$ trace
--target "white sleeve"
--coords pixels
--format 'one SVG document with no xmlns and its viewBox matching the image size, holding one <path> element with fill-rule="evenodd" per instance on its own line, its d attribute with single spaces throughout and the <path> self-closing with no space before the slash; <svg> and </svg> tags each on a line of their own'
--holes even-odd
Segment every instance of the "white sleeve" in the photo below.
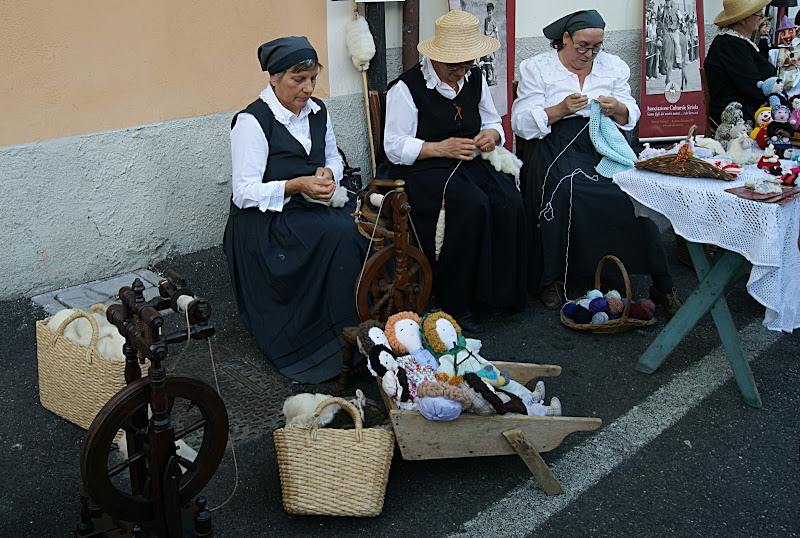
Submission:
<svg viewBox="0 0 800 538">
<path fill-rule="evenodd" d="M 398 81 L 388 92 L 386 98 L 386 116 L 384 132 L 384 149 L 388 159 L 396 165 L 410 165 L 414 163 L 419 155 L 424 141 L 415 137 L 418 124 L 418 110 L 407 86 L 404 82 Z"/>
<path fill-rule="evenodd" d="M 629 131 L 632 130 L 640 119 L 640 110 L 636 101 L 631 94 L 631 89 L 629 84 L 630 72 L 630 67 L 625 63 L 620 61 L 625 76 L 613 79 L 613 91 L 612 96 L 626 106 L 628 110 L 628 122 L 623 125 L 619 125 L 621 129 Z"/>
<path fill-rule="evenodd" d="M 520 75 L 517 96 L 512 105 L 511 120 L 512 128 L 515 134 L 527 140 L 540 139 L 548 135 L 551 131 L 547 114 L 544 109 L 546 84 L 539 70 L 534 62 L 534 57 L 523 61 L 520 66 Z"/>
<path fill-rule="evenodd" d="M 262 129 L 255 117 L 248 113 L 240 113 L 234 126 L 230 133 L 232 168 L 232 189 L 233 203 L 240 208 L 258 207 L 262 211 L 282 211 L 284 204 L 290 199 L 284 195 L 285 181 L 274 181 L 262 183 L 263 178 L 269 153 L 269 145 Z"/>
<path fill-rule="evenodd" d="M 325 142 L 326 144 L 325 167 L 332 169 L 334 179 L 336 184 L 339 185 L 343 176 L 343 161 L 340 154 L 339 154 L 332 122 L 329 114 L 328 113 L 326 125 Z"/>
<path fill-rule="evenodd" d="M 479 111 L 481 118 L 481 130 L 488 129 L 495 129 L 500 135 L 500 141 L 497 145 L 502 146 L 505 141 L 501 118 L 497 111 L 494 103 L 485 77 L 481 76 L 482 86 L 481 98 L 479 104 Z"/>
</svg>

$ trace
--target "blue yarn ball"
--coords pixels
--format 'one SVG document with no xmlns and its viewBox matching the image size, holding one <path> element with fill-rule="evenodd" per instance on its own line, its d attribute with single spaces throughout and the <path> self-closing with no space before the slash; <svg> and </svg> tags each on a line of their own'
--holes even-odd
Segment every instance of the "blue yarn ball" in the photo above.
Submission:
<svg viewBox="0 0 800 538">
<path fill-rule="evenodd" d="M 605 312 L 608 308 L 608 304 L 605 298 L 599 297 L 594 299 L 590 301 L 589 310 L 593 313 Z"/>
<path fill-rule="evenodd" d="M 564 305 L 565 306 L 561 309 L 565 316 L 572 318 L 574 311 L 577 306 L 575 303 L 569 302 Z"/>
<path fill-rule="evenodd" d="M 621 313 L 609 313 L 609 319 L 613 320 L 618 319 L 621 317 Z"/>
<path fill-rule="evenodd" d="M 609 315 L 605 312 L 600 311 L 594 314 L 591 320 L 591 324 L 597 324 L 605 322 L 609 320 Z"/>
<path fill-rule="evenodd" d="M 596 298 L 603 297 L 603 293 L 596 289 L 593 289 L 587 293 L 587 300 L 588 298 L 590 302 L 591 301 Z"/>
<path fill-rule="evenodd" d="M 579 305 L 577 305 L 574 312 L 572 317 L 576 324 L 588 324 L 591 322 L 593 314 L 587 309 Z"/>
</svg>

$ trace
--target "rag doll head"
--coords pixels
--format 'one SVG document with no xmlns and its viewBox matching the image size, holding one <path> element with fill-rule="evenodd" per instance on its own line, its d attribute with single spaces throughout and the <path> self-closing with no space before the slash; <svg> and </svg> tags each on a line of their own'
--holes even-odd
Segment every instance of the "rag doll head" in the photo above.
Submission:
<svg viewBox="0 0 800 538">
<path fill-rule="evenodd" d="M 378 344 L 382 344 L 388 348 L 390 345 L 384 332 L 384 323 L 376 320 L 368 320 L 363 322 L 359 326 L 357 336 L 357 343 L 360 352 L 366 356 L 369 356 L 371 349 Z"/>
<path fill-rule="evenodd" d="M 397 313 L 389 317 L 386 323 L 385 331 L 388 342 L 392 349 L 399 353 L 409 353 L 422 347 L 422 339 L 420 331 L 421 317 L 413 312 L 407 311 Z"/>
<path fill-rule="evenodd" d="M 435 353 L 439 354 L 444 353 L 457 345 L 461 336 L 461 329 L 457 322 L 449 314 L 442 312 L 438 312 L 428 315 L 424 318 L 422 327 L 424 336 L 428 344 Z"/>
<path fill-rule="evenodd" d="M 372 374 L 382 380 L 382 386 L 387 395 L 396 399 L 396 401 L 405 402 L 410 399 L 408 380 L 405 370 L 398 365 L 394 355 L 388 347 L 382 344 L 376 344 L 370 350 L 367 363 L 368 369 Z"/>
</svg>

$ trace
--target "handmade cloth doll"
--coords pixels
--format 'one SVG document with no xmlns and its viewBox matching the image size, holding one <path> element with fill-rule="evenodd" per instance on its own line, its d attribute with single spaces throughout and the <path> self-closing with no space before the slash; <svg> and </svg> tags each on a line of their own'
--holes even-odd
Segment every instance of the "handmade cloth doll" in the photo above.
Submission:
<svg viewBox="0 0 800 538">
<path fill-rule="evenodd" d="M 458 324 L 450 315 L 443 312 L 437 312 L 425 316 L 422 321 L 423 342 L 439 361 L 439 367 L 436 371 L 437 379 L 446 381 L 454 376 L 462 376 L 467 373 L 474 373 L 485 380 L 491 387 L 501 387 L 506 391 L 514 394 L 523 399 L 531 397 L 531 391 L 519 383 L 510 379 L 507 372 L 498 372 L 497 368 L 479 354 L 481 347 L 481 341 L 474 339 L 465 339 Z M 540 382 L 543 390 L 544 383 Z"/>
<path fill-rule="evenodd" d="M 423 345 L 420 325 L 422 319 L 414 312 L 407 311 L 397 313 L 389 317 L 384 330 L 390 346 L 396 353 L 412 355 L 422 367 L 430 365 L 435 371 L 439 365 L 436 359 Z"/>
<path fill-rule="evenodd" d="M 790 106 L 791 114 L 789 122 L 796 130 L 800 127 L 800 95 L 795 95 L 790 98 Z"/>
<path fill-rule="evenodd" d="M 759 81 L 757 85 L 762 91 L 767 98 L 770 107 L 774 107 L 780 105 L 784 105 L 788 107 L 788 97 L 784 90 L 784 85 L 783 80 L 777 77 L 771 77 L 763 81 Z"/>
<path fill-rule="evenodd" d="M 359 325 L 357 335 L 357 343 L 359 351 L 364 355 L 368 357 L 373 346 L 377 344 L 381 344 L 387 347 L 391 347 L 384 331 L 385 326 L 384 323 L 377 320 L 366 320 Z"/>
<path fill-rule="evenodd" d="M 382 344 L 376 344 L 371 349 L 368 356 L 368 369 L 375 376 L 381 379 L 381 385 L 386 395 L 394 400 L 399 409 L 414 409 L 414 403 L 411 398 L 409 388 L 407 376 L 405 370 L 399 366 L 394 355 L 388 347 Z"/>
<path fill-rule="evenodd" d="M 741 103 L 734 101 L 726 106 L 721 115 L 721 122 L 715 133 L 715 138 L 722 146 L 725 151 L 727 151 L 730 140 L 737 137 L 739 133 L 744 132 L 749 134 L 750 131 L 744 121 Z"/>
<path fill-rule="evenodd" d="M 424 381 L 417 386 L 419 401 L 419 409 L 421 414 L 430 420 L 448 421 L 456 418 L 470 407 L 471 399 L 464 390 L 459 387 L 444 382 L 434 381 Z"/>
<path fill-rule="evenodd" d="M 789 107 L 782 105 L 772 106 L 772 115 L 773 119 L 767 127 L 767 133 L 769 142 L 774 146 L 776 154 L 779 158 L 790 159 L 793 152 L 791 144 L 791 138 L 795 131 L 793 126 L 789 122 L 790 114 Z"/>
<path fill-rule="evenodd" d="M 756 112 L 754 116 L 755 126 L 749 136 L 754 140 L 755 140 L 760 149 L 764 150 L 766 146 L 767 136 L 766 128 L 772 120 L 771 107 L 761 107 Z"/>
</svg>

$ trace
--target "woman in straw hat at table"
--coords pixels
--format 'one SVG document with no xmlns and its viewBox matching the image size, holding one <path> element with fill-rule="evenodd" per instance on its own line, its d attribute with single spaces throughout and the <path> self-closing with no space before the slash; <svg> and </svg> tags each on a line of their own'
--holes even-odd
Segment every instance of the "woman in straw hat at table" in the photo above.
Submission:
<svg viewBox="0 0 800 538">
<path fill-rule="evenodd" d="M 617 169 L 601 157 L 615 153 L 631 160 L 636 158 L 621 131 L 632 131 L 641 114 L 629 86 L 630 68 L 620 58 L 603 51 L 604 21 L 596 10 L 583 10 L 566 15 L 543 29 L 544 35 L 551 40 L 551 50 L 521 62 L 518 96 L 513 105 L 511 123 L 516 134 L 530 141 L 526 144 L 523 170 L 527 182 L 526 201 L 531 238 L 529 290 L 540 298 L 546 308 L 558 309 L 564 301 L 564 275 L 587 277 L 594 275 L 598 263 L 604 255 L 612 254 L 621 259 L 629 273 L 651 275 L 653 282 L 650 292 L 651 299 L 671 317 L 682 304 L 674 287 L 660 232 L 652 220 L 636 217 L 631 200 L 610 178 Z M 589 135 L 602 125 L 607 125 L 603 137 Z"/>
<path fill-rule="evenodd" d="M 496 171 L 485 159 L 473 156 L 477 150 L 489 153 L 504 142 L 501 121 L 480 68 L 475 65 L 475 60 L 496 51 L 500 45 L 498 40 L 480 34 L 478 17 L 455 9 L 435 22 L 435 37 L 420 42 L 418 48 L 423 60 L 391 83 L 387 96 L 384 147 L 391 164 L 390 177 L 404 179 L 412 210 L 412 217 L 424 251 L 433 266 L 433 289 L 441 307 L 455 318 L 466 332 L 479 332 L 482 328 L 473 308 L 475 300 L 494 307 L 522 310 L 526 304 L 526 228 L 522 200 L 513 177 Z M 443 199 L 446 213 L 444 239 L 437 261 L 434 236 Z"/>
<path fill-rule="evenodd" d="M 770 0 L 723 0 L 723 10 L 714 18 L 714 24 L 719 28 L 710 46 L 704 62 L 710 97 L 709 114 L 714 122 L 718 124 L 723 110 L 733 100 L 741 103 L 745 120 L 753 120 L 756 111 L 767 99 L 756 83 L 776 75 L 776 68 L 759 53 L 758 47 L 749 38 L 763 17 L 763 9 Z"/>
</svg>

